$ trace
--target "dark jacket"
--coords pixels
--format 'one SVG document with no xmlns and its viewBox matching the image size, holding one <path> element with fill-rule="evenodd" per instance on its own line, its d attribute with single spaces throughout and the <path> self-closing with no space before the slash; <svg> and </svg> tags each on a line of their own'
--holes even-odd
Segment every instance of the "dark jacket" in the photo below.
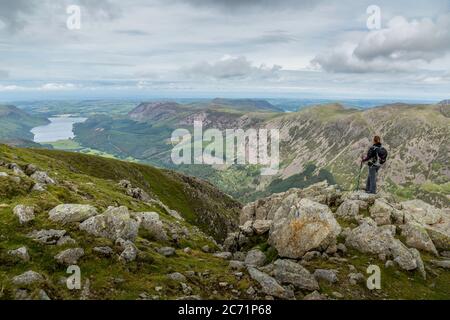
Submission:
<svg viewBox="0 0 450 320">
<path fill-rule="evenodd" d="M 377 157 L 377 149 L 381 147 L 383 145 L 380 143 L 375 144 L 369 148 L 367 155 L 362 161 L 365 162 L 369 161 L 369 166 L 373 165 L 374 162 L 375 164 Z"/>
</svg>

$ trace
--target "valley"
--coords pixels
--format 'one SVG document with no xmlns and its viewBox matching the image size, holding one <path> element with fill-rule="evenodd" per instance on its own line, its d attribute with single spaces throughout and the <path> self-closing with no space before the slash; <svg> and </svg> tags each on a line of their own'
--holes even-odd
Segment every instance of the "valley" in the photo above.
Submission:
<svg viewBox="0 0 450 320">
<path fill-rule="evenodd" d="M 317 182 L 325 180 L 330 183 L 336 183 L 346 190 L 353 189 L 359 165 L 358 160 L 370 144 L 370 137 L 376 133 L 383 136 L 385 144 L 390 152 L 390 159 L 380 175 L 380 186 L 382 190 L 391 192 L 403 199 L 418 197 L 439 206 L 449 205 L 450 167 L 448 155 L 450 151 L 445 137 L 450 136 L 448 110 L 448 104 L 425 105 L 421 104 L 394 104 L 366 109 L 361 109 L 335 104 L 319 105 L 301 108 L 296 112 L 282 112 L 280 108 L 264 100 L 238 99 L 215 99 L 196 102 L 191 101 L 183 103 L 163 101 L 137 104 L 120 102 L 92 101 L 63 104 L 63 111 L 88 120 L 73 125 L 74 138 L 51 141 L 43 144 L 50 148 L 73 151 L 150 164 L 163 168 L 171 169 L 208 180 L 226 193 L 241 201 L 246 202 L 294 187 L 306 187 Z M 202 121 L 205 130 L 212 128 L 220 130 L 233 129 L 280 129 L 280 170 L 276 176 L 260 176 L 261 166 L 256 164 L 238 165 L 224 165 L 188 164 L 174 165 L 170 155 L 174 146 L 170 141 L 173 130 L 180 129 L 192 131 L 194 119 Z M 46 103 L 47 107 L 39 109 L 32 104 L 24 108 L 34 117 L 41 119 L 44 115 L 54 117 L 59 109 L 54 103 Z M 20 135 L 30 138 L 30 134 L 26 132 Z"/>
</svg>

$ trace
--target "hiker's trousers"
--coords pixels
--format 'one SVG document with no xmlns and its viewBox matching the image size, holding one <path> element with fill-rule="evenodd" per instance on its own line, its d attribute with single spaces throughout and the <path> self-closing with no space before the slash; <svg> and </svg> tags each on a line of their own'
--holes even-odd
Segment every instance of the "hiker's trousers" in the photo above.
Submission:
<svg viewBox="0 0 450 320">
<path fill-rule="evenodd" d="M 377 175 L 379 168 L 380 167 L 374 166 L 369 166 L 369 173 L 366 184 L 366 192 L 375 194 L 376 193 L 377 185 L 376 187 L 377 179 Z"/>
</svg>

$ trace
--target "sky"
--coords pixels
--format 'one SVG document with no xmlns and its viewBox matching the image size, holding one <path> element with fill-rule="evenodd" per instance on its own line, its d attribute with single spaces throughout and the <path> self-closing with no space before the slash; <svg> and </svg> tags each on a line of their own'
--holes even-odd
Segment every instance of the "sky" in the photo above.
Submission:
<svg viewBox="0 0 450 320">
<path fill-rule="evenodd" d="M 358 1 L 296 0 L 82 0 L 0 0 L 0 100 L 51 99 L 67 97 L 90 98 L 163 96 L 190 97 L 211 96 L 357 98 L 440 100 L 450 97 L 450 0 L 387 1 L 383 0 Z M 75 16 L 67 10 L 72 4 L 80 7 L 80 29 L 68 28 L 67 21 Z M 367 23 L 376 21 L 369 6 L 379 8 L 379 24 Z"/>
</svg>

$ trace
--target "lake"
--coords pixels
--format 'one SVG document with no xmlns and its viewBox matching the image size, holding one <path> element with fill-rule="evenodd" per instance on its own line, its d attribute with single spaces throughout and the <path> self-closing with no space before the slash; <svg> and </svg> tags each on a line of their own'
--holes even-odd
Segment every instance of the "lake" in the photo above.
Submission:
<svg viewBox="0 0 450 320">
<path fill-rule="evenodd" d="M 77 117 L 72 117 L 67 115 L 58 116 L 49 118 L 50 123 L 48 125 L 36 127 L 31 130 L 34 135 L 34 142 L 40 143 L 47 142 L 52 142 L 60 140 L 66 140 L 74 137 L 73 128 L 74 123 L 81 123 L 87 120 L 87 118 Z"/>
</svg>

